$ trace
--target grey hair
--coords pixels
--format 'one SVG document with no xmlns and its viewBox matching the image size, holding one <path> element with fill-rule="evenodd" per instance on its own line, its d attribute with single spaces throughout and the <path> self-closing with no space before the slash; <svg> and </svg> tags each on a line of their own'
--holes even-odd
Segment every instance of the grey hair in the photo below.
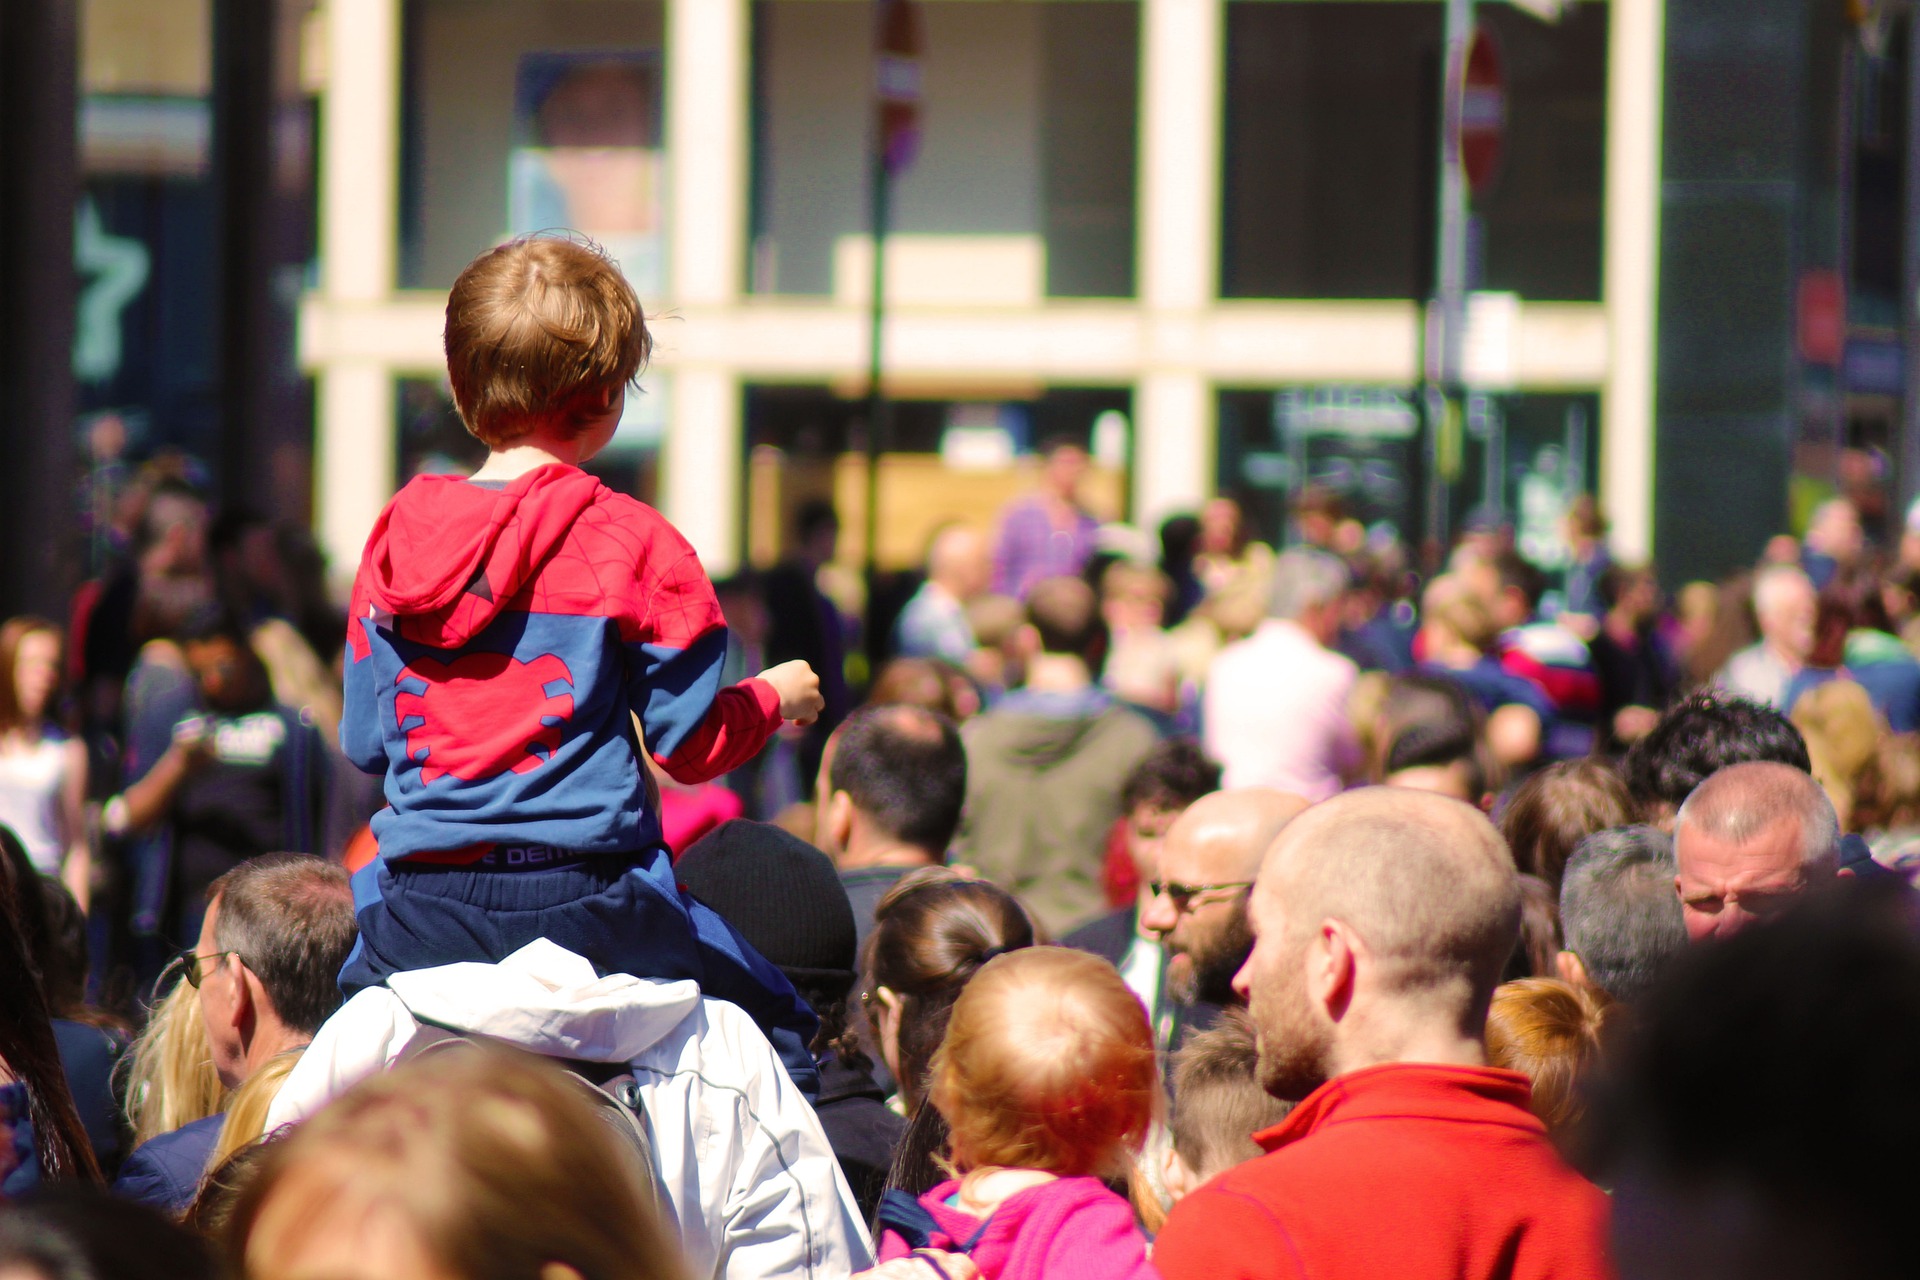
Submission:
<svg viewBox="0 0 1920 1280">
<path fill-rule="evenodd" d="M 1565 947 L 1579 957 L 1590 981 L 1616 1000 L 1630 1003 L 1645 997 L 1668 963 L 1685 950 L 1687 941 L 1682 908 L 1673 887 L 1676 865 L 1672 837 L 1653 826 L 1632 826 L 1602 830 L 1580 839 L 1566 866 L 1558 902 Z"/>
<path fill-rule="evenodd" d="M 1276 557 L 1270 601 L 1270 616 L 1282 619 L 1297 619 L 1313 608 L 1332 603 L 1349 587 L 1349 574 L 1344 562 L 1329 553 L 1309 548 L 1293 548 Z"/>
<path fill-rule="evenodd" d="M 1715 839 L 1742 846 L 1784 819 L 1797 821 L 1801 843 L 1801 866 L 1837 868 L 1841 833 L 1834 805 L 1811 775 L 1791 765 L 1763 762 L 1749 762 L 1725 767 L 1702 782 L 1683 802 L 1673 823 L 1676 840 L 1682 828 L 1690 826 Z"/>
</svg>

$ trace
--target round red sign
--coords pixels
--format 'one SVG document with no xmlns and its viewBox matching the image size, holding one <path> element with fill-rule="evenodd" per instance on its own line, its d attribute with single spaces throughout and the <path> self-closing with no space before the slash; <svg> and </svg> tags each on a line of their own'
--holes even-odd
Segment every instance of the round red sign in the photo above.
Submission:
<svg viewBox="0 0 1920 1280">
<path fill-rule="evenodd" d="M 1484 192 L 1497 174 L 1503 154 L 1507 106 L 1505 82 L 1498 48 L 1489 30 L 1476 26 L 1466 54 L 1463 73 L 1458 79 L 1458 96 L 1455 113 L 1458 157 L 1469 189 L 1478 195 Z"/>
</svg>

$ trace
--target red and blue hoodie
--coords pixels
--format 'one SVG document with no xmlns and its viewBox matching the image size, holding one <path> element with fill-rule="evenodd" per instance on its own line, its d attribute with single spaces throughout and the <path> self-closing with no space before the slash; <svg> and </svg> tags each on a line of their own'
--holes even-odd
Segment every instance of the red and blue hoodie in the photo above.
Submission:
<svg viewBox="0 0 1920 1280">
<path fill-rule="evenodd" d="M 660 843 L 659 816 L 648 807 L 633 716 L 655 760 L 679 782 L 705 782 L 751 759 L 781 722 L 776 692 L 757 678 L 721 689 L 727 634 L 713 589 L 689 543 L 657 512 L 573 467 L 555 464 L 498 485 L 439 475 L 415 478 L 383 510 L 367 543 L 351 597 L 341 740 L 346 755 L 363 771 L 384 774 L 387 805 L 371 823 L 383 859 L 475 861 L 494 845 L 537 845 L 584 853 L 640 852 Z"/>
</svg>

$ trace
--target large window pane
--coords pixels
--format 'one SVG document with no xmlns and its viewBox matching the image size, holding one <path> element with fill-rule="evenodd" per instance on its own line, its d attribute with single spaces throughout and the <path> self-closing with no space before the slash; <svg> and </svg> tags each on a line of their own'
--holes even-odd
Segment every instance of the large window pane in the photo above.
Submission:
<svg viewBox="0 0 1920 1280">
<path fill-rule="evenodd" d="M 1234 3 L 1228 7 L 1227 86 L 1221 291 L 1229 297 L 1406 298 L 1428 295 L 1433 275 L 1438 100 L 1443 8 L 1439 3 L 1348 3 Z M 1477 198 L 1473 287 L 1517 292 L 1535 299 L 1599 299 L 1604 130 L 1606 6 L 1574 5 L 1553 25 L 1501 4 L 1479 6 L 1479 21 L 1497 43 L 1508 87 L 1506 138 L 1502 162 L 1491 186 Z"/>
<path fill-rule="evenodd" d="M 950 282 L 996 301 L 1027 302 L 1044 295 L 1123 296 L 1132 292 L 1138 7 L 1113 0 L 1066 4 L 931 0 L 921 6 L 924 31 L 922 145 L 918 161 L 894 183 L 891 229 L 918 266 L 912 275 L 942 289 L 941 277 L 985 270 L 992 278 Z M 847 241 L 867 234 L 873 5 L 862 0 L 764 0 L 755 7 L 755 119 L 752 289 L 762 293 L 845 294 L 865 287 L 847 276 L 860 260 L 846 254 Z"/>
<path fill-rule="evenodd" d="M 565 225 L 606 242 L 649 305 L 660 297 L 661 3 L 657 0 L 412 0 L 408 8 L 408 78 L 402 274 L 406 286 L 447 289 L 470 258 L 510 233 Z"/>
<path fill-rule="evenodd" d="M 217 449 L 216 363 L 217 291 L 209 285 L 218 275 L 217 195 L 213 179 L 212 17 L 208 0 L 89 0 L 82 7 L 79 140 L 84 184 L 76 207 L 75 248 L 78 294 L 73 370 L 82 413 L 112 420 L 133 456 L 176 447 L 210 460 Z"/>
<path fill-rule="evenodd" d="M 1498 176 L 1479 206 L 1483 221 L 1485 265 L 1483 287 L 1545 300 L 1594 301 L 1600 300 L 1605 126 L 1605 64 L 1608 6 L 1596 4 L 1571 5 L 1558 24 L 1548 25 L 1505 5 L 1480 5 L 1480 20 L 1498 42 L 1509 88 L 1505 152 Z"/>
<path fill-rule="evenodd" d="M 1431 272 L 1431 195 L 1436 147 L 1437 56 L 1442 30 L 1441 4 L 1321 3 L 1235 3 L 1227 7 L 1227 64 L 1221 293 L 1229 297 L 1404 298 L 1422 295 Z"/>
</svg>

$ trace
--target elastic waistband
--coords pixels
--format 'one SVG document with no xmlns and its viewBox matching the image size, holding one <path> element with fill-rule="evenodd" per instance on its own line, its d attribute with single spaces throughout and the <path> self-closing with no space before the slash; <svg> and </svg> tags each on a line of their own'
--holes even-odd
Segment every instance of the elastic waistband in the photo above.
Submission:
<svg viewBox="0 0 1920 1280">
<path fill-rule="evenodd" d="M 543 844 L 495 844 L 470 846 L 464 849 L 429 853 L 390 861 L 387 865 L 394 871 L 466 870 L 492 873 L 538 871 L 605 864 L 625 867 L 641 859 L 642 855 L 632 852 L 585 851 Z"/>
</svg>

